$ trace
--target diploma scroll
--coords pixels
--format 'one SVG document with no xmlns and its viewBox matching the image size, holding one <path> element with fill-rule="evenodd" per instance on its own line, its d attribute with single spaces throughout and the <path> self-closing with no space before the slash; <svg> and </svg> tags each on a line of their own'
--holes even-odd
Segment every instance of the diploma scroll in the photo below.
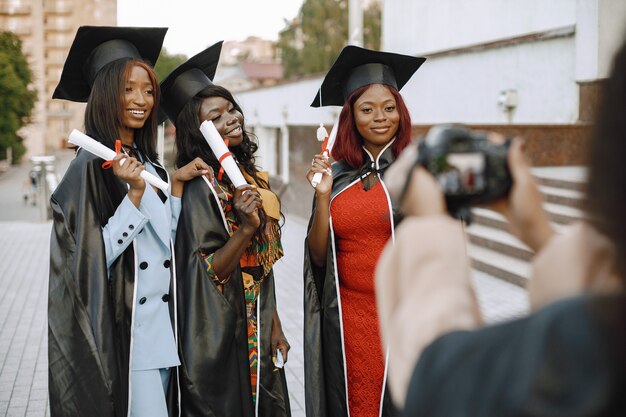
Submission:
<svg viewBox="0 0 626 417">
<path fill-rule="evenodd" d="M 212 122 L 207 120 L 202 123 L 200 127 L 200 130 L 215 156 L 220 162 L 226 173 L 236 188 L 247 184 L 236 162 L 232 156 L 227 146 Z"/>
<path fill-rule="evenodd" d="M 116 156 L 116 152 L 78 130 L 73 129 L 68 138 L 68 142 L 80 147 L 97 156 L 105 160 L 111 160 Z M 140 175 L 145 181 L 165 192 L 169 189 L 169 184 L 156 176 L 144 170 L 143 170 Z M 120 161 L 120 165 L 124 165 L 125 159 Z"/>
<path fill-rule="evenodd" d="M 335 141 L 337 133 L 338 127 L 338 117 L 334 124 L 330 134 L 327 139 L 321 136 L 323 135 L 319 132 L 326 132 L 322 125 L 318 129 L 318 135 L 317 139 L 320 141 L 324 141 L 325 146 L 322 147 L 322 152 L 325 156 L 329 156 Z M 317 171 L 314 175 L 311 181 L 311 185 L 315 188 L 321 182 L 323 173 Z"/>
</svg>

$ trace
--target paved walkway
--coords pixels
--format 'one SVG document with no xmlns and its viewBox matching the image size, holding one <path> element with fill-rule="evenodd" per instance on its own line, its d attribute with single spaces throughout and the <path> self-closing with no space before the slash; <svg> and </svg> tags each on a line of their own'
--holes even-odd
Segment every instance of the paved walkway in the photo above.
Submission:
<svg viewBox="0 0 626 417">
<path fill-rule="evenodd" d="M 0 241 L 0 416 L 23 417 L 49 416 L 47 405 L 47 328 L 46 315 L 50 222 L 38 222 L 38 208 L 24 207 L 21 198 L 21 185 L 27 177 L 29 165 L 25 165 L 0 175 Z M 285 332 L 292 347 L 286 369 L 293 415 L 297 417 L 304 417 L 303 354 L 302 264 L 305 221 L 295 217 L 288 217 L 284 231 L 284 244 L 287 254 L 275 267 L 277 286 L 277 303 Z M 486 275 L 476 273 L 474 277 L 481 305 L 488 321 L 494 322 L 525 313 L 527 306 L 525 291 L 517 287 Z M 69 161 L 68 155 L 62 154 L 60 164 L 62 171 Z"/>
</svg>

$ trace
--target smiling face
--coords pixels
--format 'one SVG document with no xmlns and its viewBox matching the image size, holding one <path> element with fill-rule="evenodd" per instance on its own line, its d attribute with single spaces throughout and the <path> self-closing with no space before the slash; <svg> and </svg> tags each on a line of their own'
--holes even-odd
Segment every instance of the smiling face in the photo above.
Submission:
<svg viewBox="0 0 626 417">
<path fill-rule="evenodd" d="M 149 117 L 154 106 L 154 87 L 146 69 L 139 66 L 134 66 L 131 71 L 125 85 L 124 98 L 124 109 L 122 121 L 123 126 L 128 133 L 131 133 L 130 137 L 132 138 L 132 129 L 138 129 L 142 128 Z"/>
<path fill-rule="evenodd" d="M 381 84 L 373 84 L 356 100 L 353 106 L 353 110 L 354 120 L 358 131 L 363 139 L 365 148 L 375 156 L 395 136 L 399 126 L 400 120 L 400 116 L 397 106 L 396 100 L 388 88 Z"/>
<path fill-rule="evenodd" d="M 243 122 L 243 116 L 230 101 L 222 97 L 208 97 L 203 100 L 199 110 L 199 115 L 200 123 L 206 120 L 211 120 L 222 137 L 229 140 L 229 146 L 238 146 L 243 140 L 243 132 L 242 128 Z"/>
</svg>

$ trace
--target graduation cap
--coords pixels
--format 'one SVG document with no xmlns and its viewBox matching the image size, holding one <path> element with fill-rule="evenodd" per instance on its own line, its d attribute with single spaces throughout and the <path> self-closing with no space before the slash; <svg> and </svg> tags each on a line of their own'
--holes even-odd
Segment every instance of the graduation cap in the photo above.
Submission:
<svg viewBox="0 0 626 417">
<path fill-rule="evenodd" d="M 87 102 L 93 83 L 99 71 L 106 65 L 114 61 L 127 58 L 142 59 L 154 65 L 159 55 L 167 28 L 121 27 L 91 26 L 81 26 L 78 30 L 65 62 L 59 83 L 53 94 L 53 98 L 81 102 Z"/>
<path fill-rule="evenodd" d="M 319 107 L 331 105 L 343 106 L 346 99 L 356 90 L 361 87 L 372 84 L 385 84 L 400 90 L 424 62 L 426 58 L 372 50 L 350 45 L 344 48 L 325 77 L 311 107 Z"/>
<path fill-rule="evenodd" d="M 161 83 L 161 108 L 164 114 L 160 116 L 159 124 L 167 117 L 174 123 L 177 117 L 187 103 L 201 91 L 207 87 L 213 85 L 212 81 L 215 75 L 217 68 L 222 47 L 223 41 L 219 41 L 191 58 L 171 72 Z"/>
</svg>

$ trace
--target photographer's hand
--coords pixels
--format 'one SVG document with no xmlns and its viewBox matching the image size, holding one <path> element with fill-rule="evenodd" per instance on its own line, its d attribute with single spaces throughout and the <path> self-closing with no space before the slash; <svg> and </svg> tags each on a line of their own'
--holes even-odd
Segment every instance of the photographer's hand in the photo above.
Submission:
<svg viewBox="0 0 626 417">
<path fill-rule="evenodd" d="M 405 216 L 423 216 L 441 214 L 447 214 L 444 196 L 434 177 L 426 170 L 420 166 L 414 166 L 418 153 L 416 143 L 407 147 L 389 169 L 385 175 L 385 182 L 392 200 L 400 203 L 399 208 Z M 407 181 L 406 187 L 406 191 L 403 197 L 401 195 Z M 401 197 L 403 201 L 398 201 Z"/>
<path fill-rule="evenodd" d="M 507 218 L 511 232 L 537 253 L 554 234 L 547 213 L 543 210 L 541 193 L 531 173 L 530 168 L 523 154 L 523 142 L 522 138 L 516 138 L 511 145 L 508 156 L 508 162 L 513 182 L 508 198 L 499 200 L 487 206 L 501 213 Z"/>
</svg>

